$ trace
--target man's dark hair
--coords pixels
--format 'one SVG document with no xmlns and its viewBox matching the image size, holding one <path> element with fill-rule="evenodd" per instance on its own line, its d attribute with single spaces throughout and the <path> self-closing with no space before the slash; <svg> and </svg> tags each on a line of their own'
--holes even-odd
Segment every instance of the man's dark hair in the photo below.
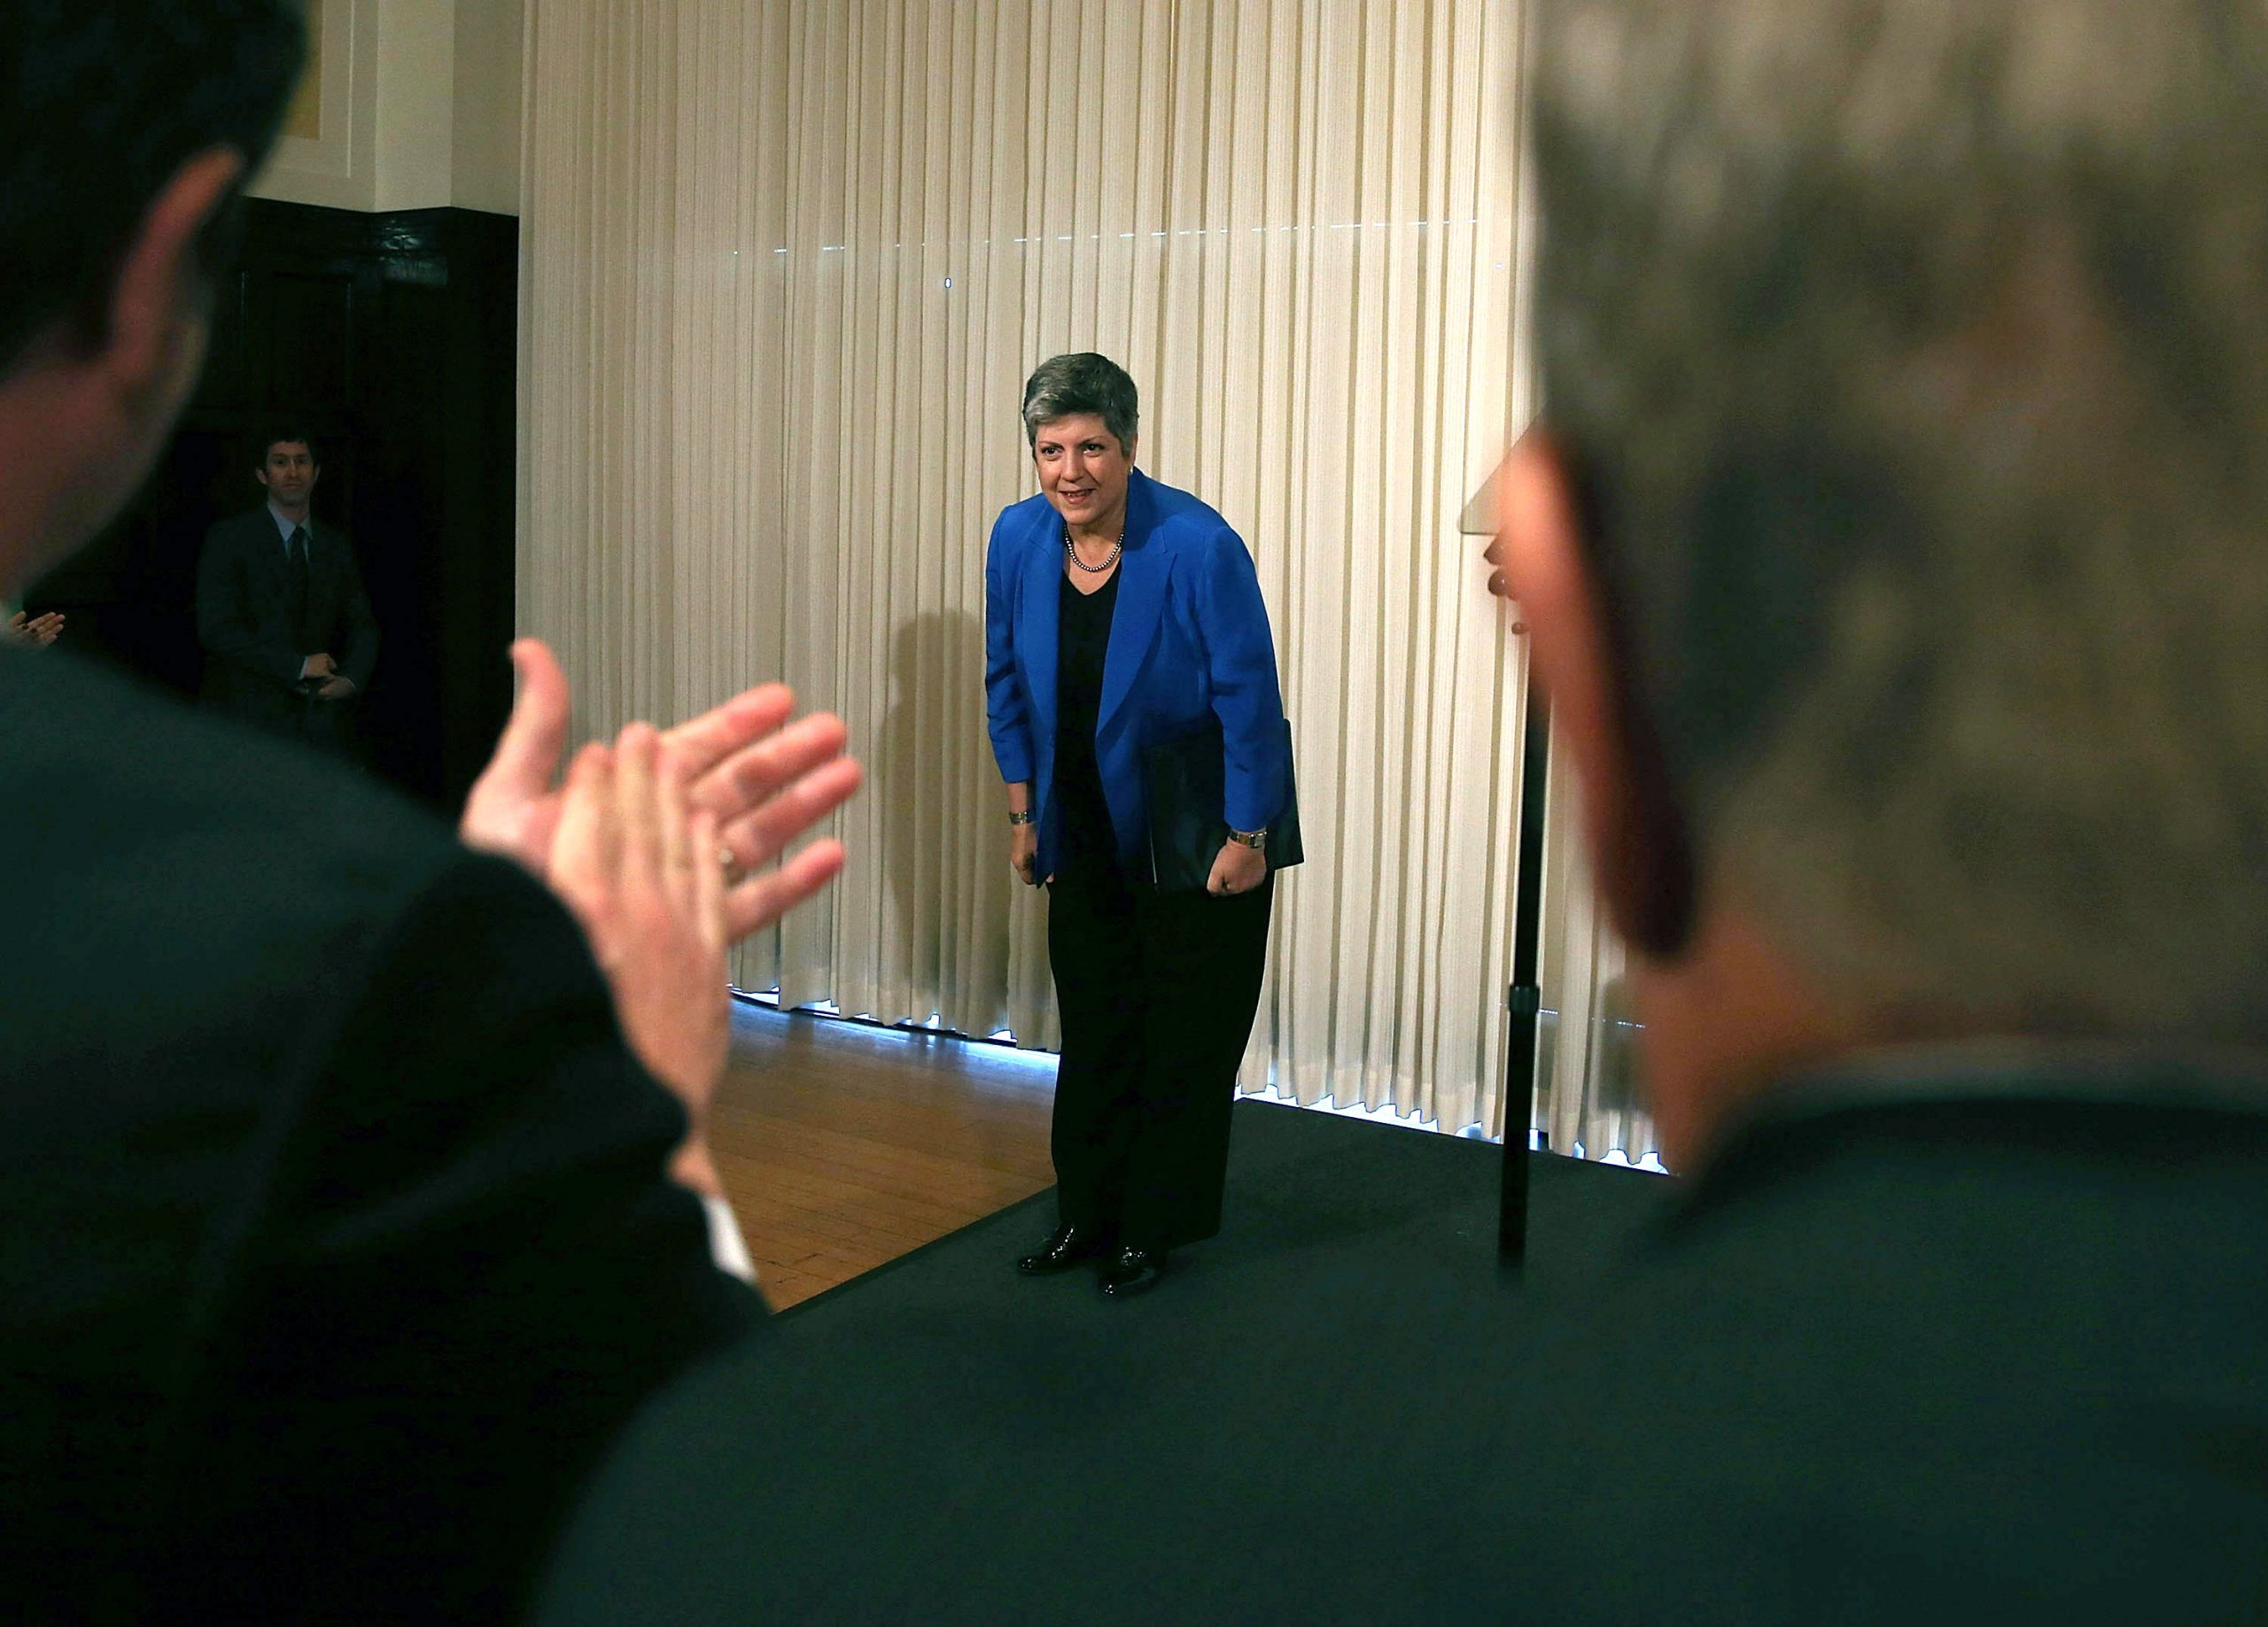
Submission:
<svg viewBox="0 0 2268 1627">
<path fill-rule="evenodd" d="M 101 337 L 116 270 L 155 196 L 187 160 L 214 147 L 235 148 L 255 170 L 271 143 L 305 55 L 305 19 L 299 0 L 0 0 L 0 376 L 11 369 L 35 337 L 59 318 L 74 322 L 90 340 Z M 226 250 L 236 211 L 232 204 L 198 245 L 208 267 Z"/>
<path fill-rule="evenodd" d="M 1081 353 L 1056 356 L 1037 368 L 1027 383 L 1021 411 L 1029 445 L 1034 444 L 1039 427 L 1056 419 L 1085 414 L 1099 414 L 1124 453 L 1129 451 L 1139 428 L 1138 395 L 1133 380 L 1117 363 L 1096 353 Z"/>
<path fill-rule="evenodd" d="M 322 460 L 318 441 L 302 426 L 287 420 L 264 426 L 257 439 L 250 444 L 247 449 L 254 469 L 264 469 L 269 451 L 278 444 L 300 443 L 306 445 L 315 464 L 320 469 Z"/>
</svg>

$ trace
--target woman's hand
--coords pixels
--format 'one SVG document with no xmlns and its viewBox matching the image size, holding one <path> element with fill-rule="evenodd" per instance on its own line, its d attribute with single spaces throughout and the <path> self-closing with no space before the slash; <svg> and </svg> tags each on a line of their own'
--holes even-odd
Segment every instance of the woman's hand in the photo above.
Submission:
<svg viewBox="0 0 2268 1627">
<path fill-rule="evenodd" d="M 1262 852 L 1237 842 L 1226 841 L 1223 847 L 1210 872 L 1207 886 L 1208 892 L 1217 897 L 1250 892 L 1261 885 L 1267 877 L 1267 861 Z"/>
<path fill-rule="evenodd" d="M 1023 823 L 1010 827 L 1011 864 L 1018 877 L 1027 885 L 1037 885 L 1038 879 L 1036 873 L 1037 838 L 1037 828 L 1036 823 Z"/>
<path fill-rule="evenodd" d="M 550 854 L 549 882 L 579 920 L 610 989 L 622 1030 L 641 1063 L 682 1100 L 692 1130 L 673 1166 L 680 1180 L 700 1190 L 716 1189 L 705 1143 L 709 1107 L 726 1059 L 730 1025 L 725 956 L 726 941 L 726 892 L 715 813 L 691 804 L 685 759 L 647 724 L 625 729 L 614 748 L 586 746 L 570 768 Z"/>
</svg>

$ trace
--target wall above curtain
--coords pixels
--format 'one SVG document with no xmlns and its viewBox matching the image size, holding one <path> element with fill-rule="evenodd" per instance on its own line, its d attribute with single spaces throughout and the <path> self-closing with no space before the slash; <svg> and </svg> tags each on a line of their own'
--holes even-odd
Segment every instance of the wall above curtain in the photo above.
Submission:
<svg viewBox="0 0 2268 1627">
<path fill-rule="evenodd" d="M 270 159 L 250 189 L 255 196 L 281 201 L 377 212 L 450 206 L 517 214 L 522 146 L 522 48 L 528 0 L 306 0 L 309 51 L 307 70 Z"/>
<path fill-rule="evenodd" d="M 1519 7 L 1502 0 L 1342 0 L 1339 3 L 548 0 L 530 19 L 524 239 L 519 600 L 524 629 L 554 639 L 576 678 L 584 725 L 688 711 L 774 674 L 845 718 L 873 779 L 839 825 L 853 864 L 827 901 L 742 952 L 736 980 L 856 1011 L 1053 1042 L 1040 901 L 1012 881 L 981 689 L 983 549 L 993 514 L 1035 489 L 1016 412 L 1029 368 L 1063 350 L 1099 349 L 1126 364 L 1143 390 L 1142 466 L 1217 506 L 1251 545 L 1274 624 L 1296 744 L 1309 864 L 1285 879 L 1247 1082 L 1499 1129 L 1523 649 L 1490 599 L 1457 515 L 1525 412 L 1512 329 L 1523 208 L 1514 139 Z"/>
</svg>

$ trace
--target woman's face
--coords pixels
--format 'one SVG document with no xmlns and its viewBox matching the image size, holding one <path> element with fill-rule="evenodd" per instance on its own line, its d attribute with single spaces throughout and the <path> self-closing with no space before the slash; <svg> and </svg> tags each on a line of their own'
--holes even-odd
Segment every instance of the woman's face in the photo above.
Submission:
<svg viewBox="0 0 2268 1627">
<path fill-rule="evenodd" d="M 1099 414 L 1081 414 L 1050 421 L 1038 428 L 1032 452 L 1040 488 L 1068 525 L 1084 528 L 1117 523 L 1124 504 L 1132 462 L 1133 445 L 1122 447 Z"/>
</svg>

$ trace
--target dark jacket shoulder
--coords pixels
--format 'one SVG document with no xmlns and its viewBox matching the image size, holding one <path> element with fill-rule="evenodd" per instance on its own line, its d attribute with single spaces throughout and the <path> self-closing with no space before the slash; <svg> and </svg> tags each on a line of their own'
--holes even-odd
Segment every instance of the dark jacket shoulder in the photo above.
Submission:
<svg viewBox="0 0 2268 1627">
<path fill-rule="evenodd" d="M 1536 1321 L 1535 1336 L 1507 1355 L 1523 1396 L 1550 1398 L 1479 1426 L 1480 1460 L 1515 1464 L 1532 1498 L 1511 1507 L 1499 1530 L 1505 1553 L 1552 1552 L 1582 1586 L 1550 1595 L 1550 1620 L 1658 1620 L 1663 1578 L 1674 1578 L 1677 1619 L 1694 1622 L 1912 1621 L 1955 1605 L 1954 1620 L 2233 1620 L 2268 1592 L 2268 1507 L 2259 1470 L 2232 1478 L 2229 1441 L 2268 1439 L 2268 1328 L 2248 1286 L 2268 1279 L 2268 1112 L 2182 1098 L 2144 1081 L 2123 1102 L 2041 1076 L 2008 1091 L 1978 1080 L 1952 1089 L 1783 1104 L 1759 1113 L 1727 1139 L 1621 1270 Z M 1616 1553 L 1645 1553 L 1643 1566 L 1618 1569 Z"/>
<path fill-rule="evenodd" d="M 0 921 L 12 976 L 0 989 L 0 1017 L 15 1065 L 94 1073 L 104 1052 L 116 1085 L 19 1131 L 19 1144 L 105 1128 L 116 1133 L 186 1091 L 213 1113 L 257 1116 L 273 1081 L 289 1072 L 307 1035 L 316 974 L 355 963 L 390 921 L 466 856 L 446 829 L 397 795 L 302 751 L 56 652 L 0 655 L 0 840 L 17 908 Z"/>
<path fill-rule="evenodd" d="M 213 918 L 258 917 L 270 936 L 316 930 L 322 919 L 408 897 L 436 870 L 462 856 L 449 832 L 406 799 L 354 773 L 56 651 L 0 653 L 0 774 L 23 787 L 0 808 L 0 823 L 18 876 L 83 874 L 97 903 L 163 910 L 176 892 L 218 903 Z M 131 894 L 115 895 L 100 875 L 132 872 Z M 151 926 L 183 926 L 161 915 Z"/>
</svg>

